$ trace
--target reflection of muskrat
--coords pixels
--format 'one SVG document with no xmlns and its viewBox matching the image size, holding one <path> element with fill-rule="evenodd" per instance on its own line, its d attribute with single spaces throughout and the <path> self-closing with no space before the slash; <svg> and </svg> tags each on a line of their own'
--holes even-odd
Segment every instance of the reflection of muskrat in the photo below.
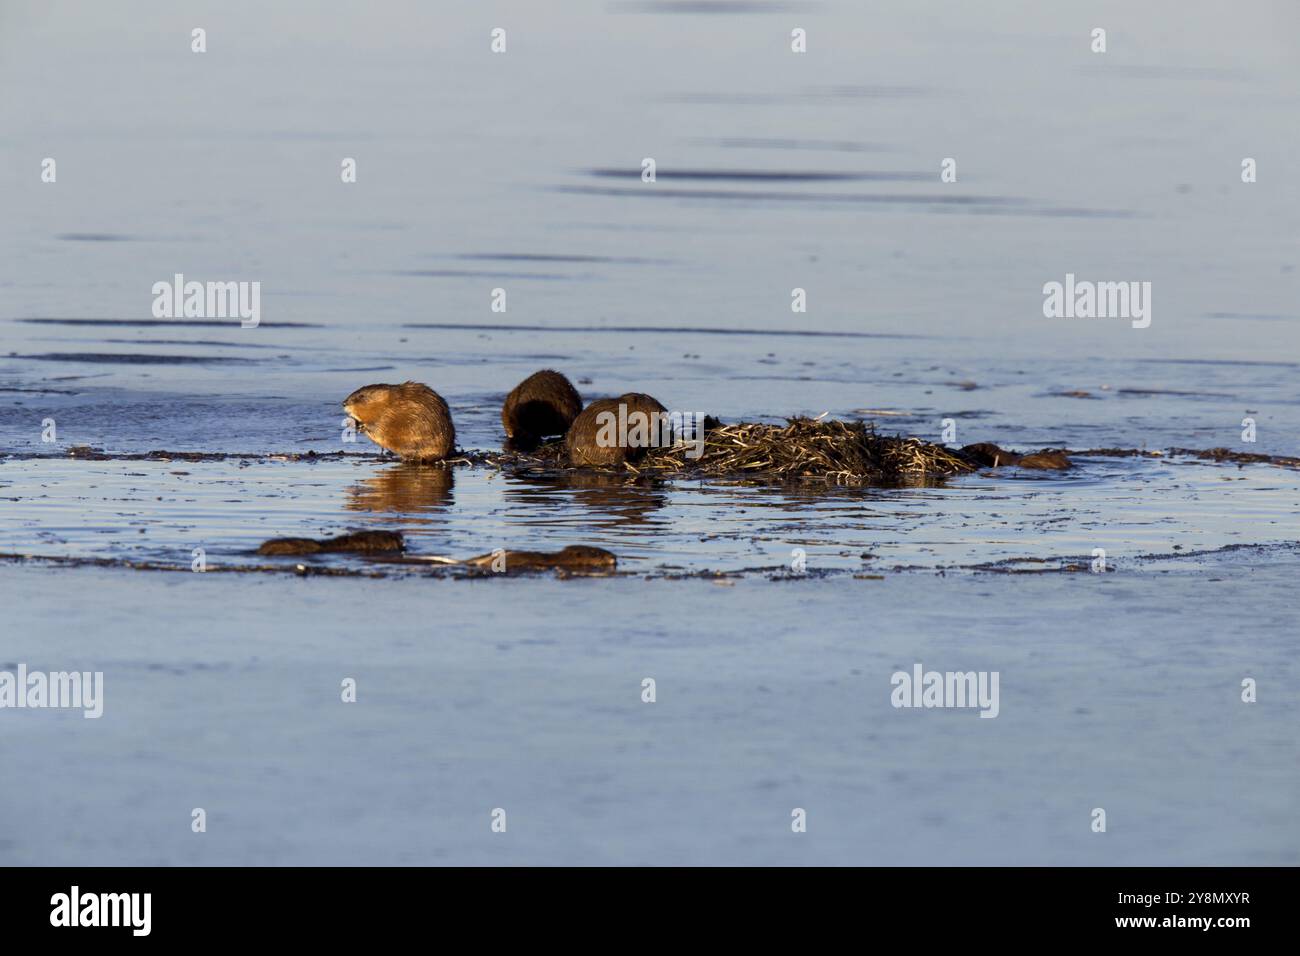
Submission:
<svg viewBox="0 0 1300 956">
<path fill-rule="evenodd" d="M 433 512 L 443 510 L 451 504 L 455 469 L 440 467 L 426 467 L 414 462 L 393 463 L 362 478 L 357 485 L 349 489 L 349 499 L 343 504 L 348 511 L 369 512 L 398 512 L 410 515 L 423 512 Z M 419 522 L 428 523 L 428 517 L 407 519 Z"/>
<path fill-rule="evenodd" d="M 507 438 L 522 446 L 534 445 L 543 437 L 565 434 L 574 420 L 582 410 L 582 398 L 567 377 L 558 372 L 547 369 L 532 374 L 513 389 L 506 399 L 501 412 L 501 419 Z"/>
<path fill-rule="evenodd" d="M 399 385 L 375 384 L 355 390 L 343 403 L 343 410 L 358 422 L 358 429 L 377 444 L 410 460 L 433 461 L 445 458 L 454 447 L 455 432 L 448 406 L 442 397 L 426 385 L 409 381 Z"/>
<path fill-rule="evenodd" d="M 617 398 L 596 400 L 586 407 L 569 428 L 565 440 L 571 464 L 575 466 L 619 464 L 628 461 L 634 462 L 643 457 L 649 445 L 661 444 L 661 429 L 665 427 L 657 416 L 668 414 L 663 405 L 649 395 L 638 393 L 627 393 Z"/>
</svg>

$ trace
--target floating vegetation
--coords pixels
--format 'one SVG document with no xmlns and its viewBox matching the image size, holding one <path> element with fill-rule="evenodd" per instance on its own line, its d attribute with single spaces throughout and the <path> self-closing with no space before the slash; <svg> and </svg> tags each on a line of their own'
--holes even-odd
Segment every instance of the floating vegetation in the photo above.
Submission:
<svg viewBox="0 0 1300 956">
<path fill-rule="evenodd" d="M 694 441 L 669 447 L 652 448 L 637 464 L 624 463 L 585 470 L 665 478 L 713 478 L 775 484 L 818 482 L 840 486 L 887 485 L 909 484 L 974 471 L 979 465 L 959 452 L 915 438 L 879 435 L 867 422 L 793 418 L 784 425 L 755 423 L 715 424 L 706 430 L 702 443 Z M 499 467 L 567 468 L 568 464 L 562 442 L 542 446 L 532 453 L 491 456 L 491 461 Z"/>
</svg>

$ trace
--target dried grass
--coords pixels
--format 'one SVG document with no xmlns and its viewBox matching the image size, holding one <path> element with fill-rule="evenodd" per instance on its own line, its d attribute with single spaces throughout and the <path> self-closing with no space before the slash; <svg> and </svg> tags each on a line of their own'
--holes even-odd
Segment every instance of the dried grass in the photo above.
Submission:
<svg viewBox="0 0 1300 956">
<path fill-rule="evenodd" d="M 794 418 L 785 425 L 742 423 L 715 426 L 706 432 L 702 453 L 697 457 L 687 457 L 696 447 L 691 445 L 651 449 L 638 463 L 583 470 L 671 478 L 708 478 L 776 484 L 819 482 L 840 486 L 895 485 L 935 479 L 975 470 L 976 465 L 947 448 L 910 437 L 878 435 L 871 424 L 865 422 Z M 562 443 L 554 443 L 529 455 L 497 457 L 497 464 L 509 466 L 515 458 L 518 464 L 567 466 Z"/>
</svg>

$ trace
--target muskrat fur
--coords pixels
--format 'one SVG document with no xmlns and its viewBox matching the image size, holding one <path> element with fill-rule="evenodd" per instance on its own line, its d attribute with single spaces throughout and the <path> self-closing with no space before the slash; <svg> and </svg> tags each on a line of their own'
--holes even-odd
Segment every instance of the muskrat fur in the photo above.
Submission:
<svg viewBox="0 0 1300 956">
<path fill-rule="evenodd" d="M 396 453 L 405 459 L 425 462 L 445 459 L 455 446 L 455 430 L 447 403 L 437 392 L 423 384 L 408 381 L 400 385 L 379 384 L 369 385 L 354 391 L 343 403 L 344 411 L 358 422 L 358 429 L 378 445 Z"/>
<path fill-rule="evenodd" d="M 667 414 L 667 410 L 654 397 L 641 393 L 626 393 L 618 398 L 602 399 L 592 402 L 575 419 L 567 432 L 565 440 L 570 462 L 572 466 L 610 465 L 637 461 L 644 456 L 649 445 L 658 444 L 661 433 L 658 416 Z M 649 444 L 639 444 L 636 433 L 639 416 L 644 416 L 644 428 L 648 430 Z M 620 436 L 618 423 L 626 423 L 628 434 Z M 612 436 L 606 414 L 612 415 L 614 424 Z"/>
<path fill-rule="evenodd" d="M 544 437 L 564 435 L 582 410 L 581 396 L 566 376 L 554 370 L 545 369 L 534 373 L 522 381 L 509 393 L 501 410 L 501 420 L 507 437 L 513 445 L 523 448 L 534 446 Z"/>
</svg>

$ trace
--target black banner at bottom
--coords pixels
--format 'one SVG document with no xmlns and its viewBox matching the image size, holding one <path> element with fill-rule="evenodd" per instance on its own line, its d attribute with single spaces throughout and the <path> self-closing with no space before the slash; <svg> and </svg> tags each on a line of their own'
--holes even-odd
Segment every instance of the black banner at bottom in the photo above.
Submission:
<svg viewBox="0 0 1300 956">
<path fill-rule="evenodd" d="M 419 929 L 439 925 L 446 931 L 489 931 L 494 943 L 515 928 L 535 943 L 554 932 L 573 939 L 593 935 L 611 944 L 624 931 L 630 940 L 688 926 L 692 936 L 723 934 L 731 941 L 781 930 L 870 932 L 881 926 L 917 931 L 925 941 L 1097 936 L 1184 941 L 1195 936 L 1227 944 L 1257 930 L 1280 931 L 1288 920 L 1294 868 L 1057 869 L 981 868 L 919 869 L 629 869 L 610 871 L 577 869 L 269 868 L 13 868 L 0 871 L 0 920 L 7 942 L 33 937 L 74 937 L 77 944 L 133 939 L 225 941 L 292 939 L 295 943 L 400 940 Z"/>
</svg>

